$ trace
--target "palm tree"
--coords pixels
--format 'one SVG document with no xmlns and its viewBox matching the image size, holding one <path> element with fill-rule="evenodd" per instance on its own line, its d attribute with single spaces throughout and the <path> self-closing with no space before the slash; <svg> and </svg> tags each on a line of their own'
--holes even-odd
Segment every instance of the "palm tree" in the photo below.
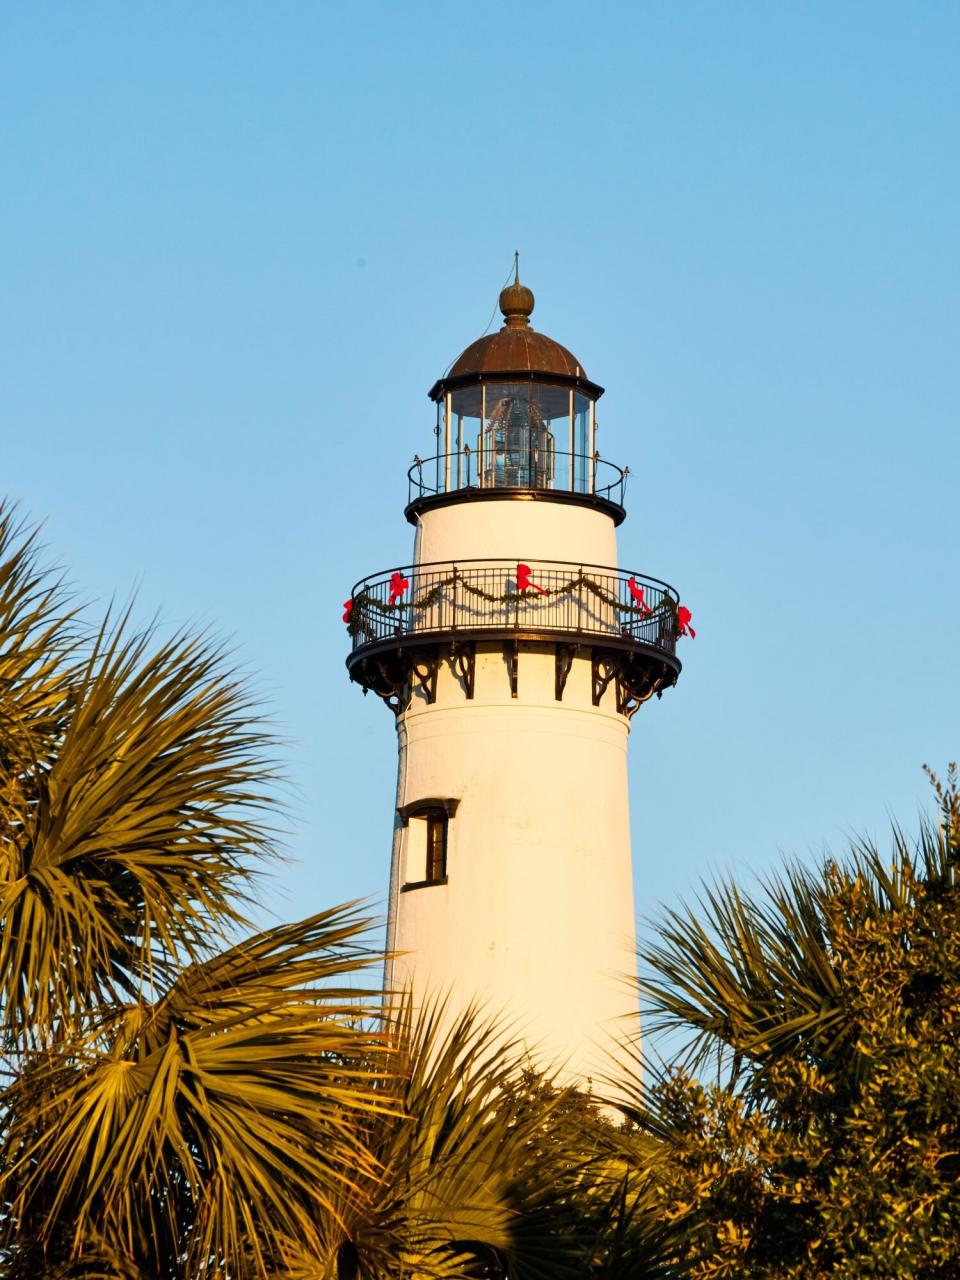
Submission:
<svg viewBox="0 0 960 1280">
<path fill-rule="evenodd" d="M 678 1049 L 664 1071 L 619 1081 L 623 1109 L 646 1144 L 635 1167 L 654 1171 L 664 1215 L 678 1224 L 676 1266 L 701 1279 L 749 1275 L 765 1280 L 802 1280 L 822 1275 L 894 1275 L 925 1280 L 956 1275 L 960 1260 L 960 1206 L 956 1153 L 960 1132 L 960 893 L 956 881 L 960 809 L 955 766 L 944 787 L 932 776 L 942 813 L 939 824 L 924 819 L 914 840 L 894 826 L 891 853 L 865 840 L 855 841 L 845 859 L 807 868 L 794 864 L 748 893 L 729 880 L 705 888 L 696 904 L 665 912 L 641 950 L 647 1026 L 670 1033 Z M 624 1159 L 634 1159 L 625 1140 Z"/>
<path fill-rule="evenodd" d="M 244 910 L 265 859 L 273 855 L 274 743 L 222 651 L 202 637 L 180 635 L 159 644 L 151 631 L 133 634 L 128 615 L 89 632 L 58 579 L 40 565 L 36 541 L 4 506 L 0 511 L 0 1021 L 4 1074 L 0 1137 L 0 1247 L 5 1276 L 264 1276 L 276 1269 L 288 1238 L 321 1242 L 320 1225 L 345 1193 L 378 1175 L 359 1118 L 383 1106 L 384 1042 L 369 1020 L 371 993 L 358 989 L 356 974 L 380 958 L 367 940 L 368 921 L 352 906 L 251 934 Z"/>
<path fill-rule="evenodd" d="M 857 1046 L 859 1029 L 844 981 L 842 941 L 867 929 L 871 921 L 888 921 L 915 905 L 921 896 L 953 888 L 958 844 L 950 835 L 949 806 L 956 808 L 955 792 L 945 792 L 946 818 L 938 825 L 923 819 L 916 842 L 894 825 L 890 854 L 865 839 L 854 842 L 844 863 L 830 858 L 813 868 L 794 863 L 747 895 L 732 880 L 705 887 L 696 904 L 665 910 L 640 952 L 645 974 L 639 983 L 651 1032 L 668 1032 L 682 1041 L 676 1063 L 700 1072 L 712 1063 L 729 1070 L 735 1083 L 749 1084 L 759 1100 L 777 1062 L 792 1054 L 803 1053 L 821 1072 L 859 1077 L 864 1067 Z"/>
</svg>

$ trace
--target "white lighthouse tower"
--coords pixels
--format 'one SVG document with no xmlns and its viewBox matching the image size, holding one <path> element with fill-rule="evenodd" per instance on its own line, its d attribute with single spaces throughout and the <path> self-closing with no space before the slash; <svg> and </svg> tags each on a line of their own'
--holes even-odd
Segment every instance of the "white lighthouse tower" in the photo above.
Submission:
<svg viewBox="0 0 960 1280">
<path fill-rule="evenodd" d="M 355 586 L 345 617 L 354 643 L 347 664 L 352 679 L 381 696 L 396 716 L 399 766 L 388 919 L 388 986 L 411 988 L 417 1001 L 445 995 L 452 1011 L 474 1002 L 507 1018 L 538 1066 L 562 1069 L 563 1079 L 582 1083 L 604 1071 L 610 1045 L 636 1029 L 634 922 L 626 746 L 633 715 L 643 702 L 677 681 L 678 595 L 665 583 L 618 566 L 616 530 L 624 518 L 625 471 L 601 459 L 596 450 L 596 403 L 603 392 L 568 350 L 530 327 L 534 295 L 517 280 L 499 295 L 504 326 L 470 345 L 428 393 L 437 406 L 437 456 L 412 466 L 406 518 L 416 529 L 412 564 L 369 577 Z"/>
</svg>

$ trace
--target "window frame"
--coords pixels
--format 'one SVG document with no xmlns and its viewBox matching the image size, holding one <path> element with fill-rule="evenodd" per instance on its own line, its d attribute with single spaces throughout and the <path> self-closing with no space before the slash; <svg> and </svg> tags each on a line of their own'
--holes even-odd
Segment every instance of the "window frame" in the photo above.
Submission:
<svg viewBox="0 0 960 1280">
<path fill-rule="evenodd" d="M 410 819 L 425 821 L 427 825 L 426 834 L 426 849 L 424 867 L 426 879 L 412 881 L 408 880 L 401 883 L 400 892 L 448 884 L 448 870 L 450 819 L 454 816 L 459 805 L 459 799 L 441 798 L 428 798 L 398 808 L 397 812 L 403 829 L 409 829 Z M 438 830 L 440 847 L 438 854 L 434 843 Z M 440 875 L 434 874 L 439 869 Z"/>
</svg>

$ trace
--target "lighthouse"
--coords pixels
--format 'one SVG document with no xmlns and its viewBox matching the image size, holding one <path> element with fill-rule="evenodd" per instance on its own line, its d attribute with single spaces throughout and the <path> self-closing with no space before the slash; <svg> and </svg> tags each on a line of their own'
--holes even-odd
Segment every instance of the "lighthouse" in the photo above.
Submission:
<svg viewBox="0 0 960 1280">
<path fill-rule="evenodd" d="M 681 668 L 675 651 L 686 614 L 673 587 L 618 563 L 617 530 L 625 518 L 627 471 L 600 457 L 597 447 L 597 404 L 603 393 L 571 351 L 531 327 L 535 296 L 516 277 L 500 294 L 503 327 L 469 345 L 428 393 L 436 408 L 436 453 L 410 467 L 405 515 L 414 532 L 412 560 L 357 583 L 343 613 L 352 642 L 347 664 L 351 679 L 380 697 L 396 717 L 398 775 L 389 891 L 387 988 L 410 991 L 417 1005 L 442 998 L 451 1014 L 472 1004 L 503 1017 L 510 1034 L 526 1046 L 532 1064 L 581 1087 L 610 1069 L 610 1050 L 637 1031 L 634 906 L 627 768 L 628 735 L 641 704 L 675 683 Z"/>
</svg>

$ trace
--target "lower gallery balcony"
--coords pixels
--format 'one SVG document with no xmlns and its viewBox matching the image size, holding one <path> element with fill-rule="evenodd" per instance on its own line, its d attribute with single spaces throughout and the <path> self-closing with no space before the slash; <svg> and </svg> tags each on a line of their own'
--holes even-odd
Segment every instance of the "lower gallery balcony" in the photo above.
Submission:
<svg viewBox="0 0 960 1280">
<path fill-rule="evenodd" d="M 562 701 L 566 678 L 575 656 L 589 657 L 592 664 L 593 704 L 598 706 L 608 686 L 615 681 L 618 711 L 629 716 L 649 697 L 674 684 L 682 666 L 676 656 L 679 597 L 673 587 L 655 578 L 609 567 L 542 560 L 526 562 L 487 559 L 409 565 L 364 579 L 355 586 L 343 614 L 353 645 L 346 663 L 352 680 L 383 698 L 400 716 L 416 689 L 431 703 L 435 700 L 438 669 L 444 660 L 454 664 L 468 700 L 474 696 L 477 645 L 502 644 L 514 698 L 518 695 L 518 655 L 523 644 L 549 645 L 555 653 L 555 699 Z"/>
</svg>

